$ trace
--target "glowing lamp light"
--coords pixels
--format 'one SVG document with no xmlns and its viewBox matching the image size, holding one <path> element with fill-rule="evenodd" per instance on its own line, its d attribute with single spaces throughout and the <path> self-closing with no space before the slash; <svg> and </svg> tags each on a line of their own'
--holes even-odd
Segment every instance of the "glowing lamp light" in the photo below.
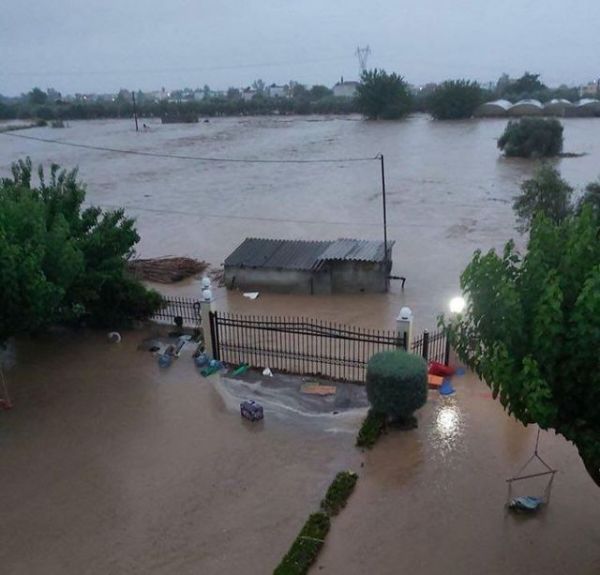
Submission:
<svg viewBox="0 0 600 575">
<path fill-rule="evenodd" d="M 451 299 L 449 303 L 450 311 L 453 313 L 460 313 L 464 310 L 466 303 L 464 299 L 464 298 L 460 297 L 455 297 Z"/>
</svg>

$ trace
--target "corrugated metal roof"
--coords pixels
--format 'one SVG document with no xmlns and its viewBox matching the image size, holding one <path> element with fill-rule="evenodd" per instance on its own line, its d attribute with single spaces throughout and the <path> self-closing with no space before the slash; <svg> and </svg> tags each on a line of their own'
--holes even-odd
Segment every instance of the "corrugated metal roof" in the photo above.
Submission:
<svg viewBox="0 0 600 575">
<path fill-rule="evenodd" d="M 384 260 L 384 243 L 380 241 L 374 241 L 350 239 L 342 239 L 332 241 L 278 240 L 259 238 L 246 238 L 242 244 L 223 262 L 225 266 L 260 268 L 308 270 L 319 268 L 325 261 L 359 261 L 380 262 Z M 388 247 L 390 251 L 395 242 L 388 242 Z"/>
<path fill-rule="evenodd" d="M 306 270 L 311 270 L 320 255 L 332 242 L 326 241 L 280 240 L 257 238 L 246 238 L 242 244 L 224 261 L 224 266 Z"/>
<path fill-rule="evenodd" d="M 374 241 L 350 239 L 339 239 L 326 248 L 324 252 L 318 258 L 319 261 L 331 261 L 335 260 L 354 261 L 362 261 L 379 262 L 384 260 L 385 253 L 383 241 Z M 388 250 L 391 249 L 395 242 L 388 242 Z"/>
</svg>

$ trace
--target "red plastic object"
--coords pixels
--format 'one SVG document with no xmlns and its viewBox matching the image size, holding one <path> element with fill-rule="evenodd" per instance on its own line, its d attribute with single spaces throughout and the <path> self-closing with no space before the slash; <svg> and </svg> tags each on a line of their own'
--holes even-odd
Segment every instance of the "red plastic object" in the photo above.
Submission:
<svg viewBox="0 0 600 575">
<path fill-rule="evenodd" d="M 434 375 L 444 377 L 452 376 L 456 370 L 452 367 L 448 366 L 442 364 L 438 362 L 431 362 L 429 365 L 428 372 L 430 375 Z"/>
</svg>

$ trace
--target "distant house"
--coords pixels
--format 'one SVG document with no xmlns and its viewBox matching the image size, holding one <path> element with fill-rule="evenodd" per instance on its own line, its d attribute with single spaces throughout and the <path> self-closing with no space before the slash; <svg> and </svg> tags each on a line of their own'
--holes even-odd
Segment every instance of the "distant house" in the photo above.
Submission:
<svg viewBox="0 0 600 575">
<path fill-rule="evenodd" d="M 277 85 L 273 83 L 273 84 L 268 87 L 267 90 L 268 95 L 273 98 L 282 98 L 287 96 L 288 92 L 288 86 L 284 85 Z"/>
<path fill-rule="evenodd" d="M 342 97 L 351 98 L 356 95 L 359 82 L 353 81 L 345 81 L 341 77 L 341 81 L 335 84 L 332 89 L 333 91 L 333 95 L 337 97 Z"/>
<path fill-rule="evenodd" d="M 248 101 L 252 100 L 257 93 L 257 91 L 249 87 L 248 87 L 241 91 L 241 97 L 244 101 Z"/>
<path fill-rule="evenodd" d="M 388 242 L 388 257 L 386 262 L 384 242 L 352 239 L 341 239 L 334 241 L 313 241 L 248 238 L 227 257 L 224 263 L 224 281 L 228 288 L 286 293 L 321 294 L 344 293 L 382 293 L 387 291 L 389 286 L 388 278 L 391 267 L 391 253 L 393 242 Z"/>
</svg>

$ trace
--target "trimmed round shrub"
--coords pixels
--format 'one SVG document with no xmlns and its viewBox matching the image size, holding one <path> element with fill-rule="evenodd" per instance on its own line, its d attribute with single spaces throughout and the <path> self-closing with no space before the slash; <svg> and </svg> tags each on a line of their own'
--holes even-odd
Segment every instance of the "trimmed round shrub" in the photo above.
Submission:
<svg viewBox="0 0 600 575">
<path fill-rule="evenodd" d="M 427 364 L 421 357 L 399 350 L 379 353 L 373 356 L 368 362 L 366 381 L 367 395 L 374 411 L 385 414 L 394 419 L 405 420 L 426 403 L 427 399 Z"/>
</svg>

